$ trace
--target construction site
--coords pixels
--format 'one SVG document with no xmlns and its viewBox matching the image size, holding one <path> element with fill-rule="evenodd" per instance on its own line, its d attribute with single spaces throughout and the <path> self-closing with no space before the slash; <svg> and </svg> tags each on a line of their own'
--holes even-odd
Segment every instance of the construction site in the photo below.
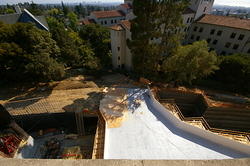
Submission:
<svg viewBox="0 0 250 166">
<path fill-rule="evenodd" d="M 250 157 L 250 109 L 249 98 L 239 97 L 182 88 L 162 88 L 162 86 L 150 86 L 150 81 L 143 79 L 134 81 L 120 74 L 113 74 L 101 78 L 97 80 L 93 78 L 80 76 L 68 78 L 68 79 L 34 89 L 28 90 L 21 94 L 14 97 L 7 97 L 1 100 L 0 123 L 0 157 L 5 158 L 30 159 L 224 159 Z M 190 156 L 190 151 L 196 152 Z"/>
</svg>

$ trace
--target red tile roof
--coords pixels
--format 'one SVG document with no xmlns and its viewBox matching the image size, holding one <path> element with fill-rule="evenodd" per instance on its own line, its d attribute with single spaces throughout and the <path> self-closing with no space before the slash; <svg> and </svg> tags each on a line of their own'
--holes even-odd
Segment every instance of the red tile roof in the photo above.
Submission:
<svg viewBox="0 0 250 166">
<path fill-rule="evenodd" d="M 130 30 L 131 28 L 131 22 L 128 20 L 125 20 L 121 21 L 121 23 L 126 29 Z"/>
<path fill-rule="evenodd" d="M 199 23 L 210 24 L 215 25 L 229 27 L 233 28 L 249 30 L 250 32 L 250 20 L 248 19 L 243 19 L 227 16 L 208 15 L 207 15 L 204 15 L 195 22 Z"/>
<path fill-rule="evenodd" d="M 85 19 L 82 21 L 83 25 L 87 25 L 93 23 L 94 23 L 96 22 L 92 19 Z"/>
<path fill-rule="evenodd" d="M 119 24 L 109 27 L 113 30 L 120 31 L 125 29 L 120 25 Z"/>
<path fill-rule="evenodd" d="M 128 9 L 132 9 L 132 5 L 130 4 L 122 4 L 119 6 L 123 6 L 121 7 Z"/>
<path fill-rule="evenodd" d="M 120 17 L 125 16 L 123 12 L 121 11 L 116 10 L 113 10 L 109 11 L 95 11 L 91 13 L 97 17 L 95 18 L 109 18 L 112 17 L 110 18 L 115 17 Z"/>
</svg>

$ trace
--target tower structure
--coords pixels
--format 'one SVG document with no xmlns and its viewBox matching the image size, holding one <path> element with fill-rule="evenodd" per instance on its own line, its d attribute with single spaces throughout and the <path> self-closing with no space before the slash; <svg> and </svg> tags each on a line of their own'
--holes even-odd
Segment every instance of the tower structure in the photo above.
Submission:
<svg viewBox="0 0 250 166">
<path fill-rule="evenodd" d="M 214 0 L 190 0 L 190 4 L 189 7 L 196 13 L 195 16 L 194 20 L 195 20 L 204 14 L 209 14 L 211 13 L 214 2 Z"/>
</svg>

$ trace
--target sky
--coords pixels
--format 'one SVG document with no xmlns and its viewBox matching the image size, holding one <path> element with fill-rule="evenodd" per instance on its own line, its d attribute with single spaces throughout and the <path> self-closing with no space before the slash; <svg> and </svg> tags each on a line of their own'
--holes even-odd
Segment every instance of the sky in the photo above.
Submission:
<svg viewBox="0 0 250 166">
<path fill-rule="evenodd" d="M 215 0 L 215 4 L 220 5 L 224 5 L 237 6 L 250 7 L 250 0 Z M 73 2 L 99 2 L 97 1 L 104 2 L 123 2 L 123 0 L 64 0 L 62 1 L 66 3 Z M 5 4 L 9 3 L 10 4 L 22 2 L 31 2 L 31 0 L 0 0 L 0 4 Z M 33 0 L 33 2 L 38 3 L 59 3 L 63 0 Z"/>
</svg>

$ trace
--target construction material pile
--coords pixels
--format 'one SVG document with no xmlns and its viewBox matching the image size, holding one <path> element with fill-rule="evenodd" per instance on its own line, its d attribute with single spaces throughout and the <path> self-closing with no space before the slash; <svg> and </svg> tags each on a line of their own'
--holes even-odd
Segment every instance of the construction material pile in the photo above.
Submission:
<svg viewBox="0 0 250 166">
<path fill-rule="evenodd" d="M 41 147 L 41 151 L 43 154 L 43 158 L 46 159 L 55 159 L 60 158 L 60 153 L 61 143 L 58 139 L 54 138 L 51 138 L 49 141 L 45 142 L 44 146 L 43 147 L 42 149 Z"/>
<path fill-rule="evenodd" d="M 62 155 L 62 159 L 82 159 L 83 157 L 81 153 L 81 148 L 78 146 L 72 146 L 74 147 L 70 147 L 64 148 Z"/>
<path fill-rule="evenodd" d="M 8 134 L 1 134 L 0 137 L 0 152 L 4 153 L 7 157 L 13 157 L 18 148 L 21 141 L 21 139 L 16 136 L 17 135 L 10 133 L 6 133 Z"/>
</svg>

